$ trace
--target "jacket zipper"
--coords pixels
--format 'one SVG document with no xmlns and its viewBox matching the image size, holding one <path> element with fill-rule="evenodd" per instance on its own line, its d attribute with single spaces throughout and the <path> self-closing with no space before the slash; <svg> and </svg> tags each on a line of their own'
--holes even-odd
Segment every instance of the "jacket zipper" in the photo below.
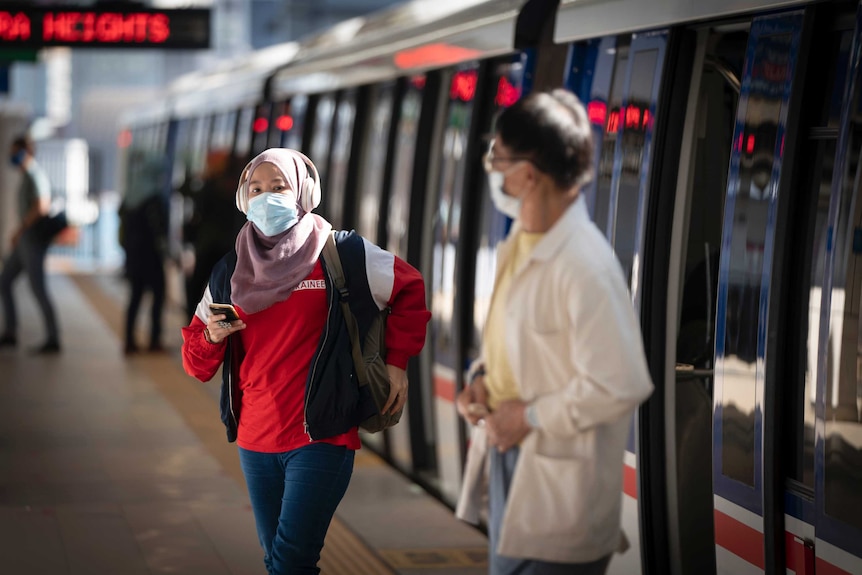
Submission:
<svg viewBox="0 0 862 575">
<path fill-rule="evenodd" d="M 307 412 L 309 399 L 311 394 L 311 388 L 314 382 L 317 367 L 324 348 L 327 342 L 330 324 L 331 314 L 335 290 L 333 286 L 330 292 L 325 332 L 323 340 L 320 347 L 320 351 L 315 359 L 310 375 L 309 386 L 306 393 L 304 409 L 304 426 L 306 435 L 309 437 L 309 443 L 314 441 L 309 429 Z M 327 278 L 329 276 L 327 271 Z"/>
</svg>

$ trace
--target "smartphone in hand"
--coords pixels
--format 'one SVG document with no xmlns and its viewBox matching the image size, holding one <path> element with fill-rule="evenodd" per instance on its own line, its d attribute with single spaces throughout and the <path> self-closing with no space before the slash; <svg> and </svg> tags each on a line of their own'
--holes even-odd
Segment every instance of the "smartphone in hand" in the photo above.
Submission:
<svg viewBox="0 0 862 575">
<path fill-rule="evenodd" d="M 224 314 L 227 317 L 222 321 L 232 322 L 240 319 L 236 308 L 230 304 L 213 303 L 209 305 L 210 312 L 214 315 Z"/>
</svg>

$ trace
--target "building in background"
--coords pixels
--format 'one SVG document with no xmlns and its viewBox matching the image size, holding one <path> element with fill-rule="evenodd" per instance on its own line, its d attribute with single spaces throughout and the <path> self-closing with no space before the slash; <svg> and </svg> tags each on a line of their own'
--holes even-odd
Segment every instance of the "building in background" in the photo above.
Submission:
<svg viewBox="0 0 862 575">
<path fill-rule="evenodd" d="M 392 0 L 152 0 L 126 3 L 131 6 L 167 9 L 190 8 L 207 8 L 211 10 L 211 48 L 206 50 L 115 49 L 93 48 L 45 48 L 33 53 L 8 51 L 5 72 L 6 94 L 0 93 L 0 105 L 14 105 L 24 109 L 30 131 L 35 139 L 56 141 L 83 140 L 87 144 L 89 161 L 87 181 L 90 198 L 109 207 L 117 204 L 112 194 L 122 193 L 122 183 L 118 181 L 117 138 L 121 114 L 126 110 L 151 101 L 173 80 L 189 72 L 214 66 L 218 61 L 235 57 L 259 48 L 299 39 L 340 21 L 374 11 L 396 3 Z M 41 5 L 64 5 L 80 7 L 99 2 L 48 1 L 32 3 Z M 3 50 L 0 44 L 0 70 L 3 70 Z"/>
</svg>

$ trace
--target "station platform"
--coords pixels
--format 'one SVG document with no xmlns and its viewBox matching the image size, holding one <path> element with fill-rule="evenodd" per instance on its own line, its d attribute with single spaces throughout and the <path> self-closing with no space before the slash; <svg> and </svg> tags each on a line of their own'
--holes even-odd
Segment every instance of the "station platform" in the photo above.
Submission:
<svg viewBox="0 0 862 575">
<path fill-rule="evenodd" d="M 204 385 L 183 373 L 180 358 L 182 316 L 169 310 L 166 315 L 166 353 L 123 356 L 121 338 L 127 285 L 117 275 L 66 271 L 50 273 L 48 283 L 60 316 L 63 350 L 59 355 L 32 356 L 28 349 L 41 343 L 43 328 L 25 279 L 16 285 L 21 327 L 18 347 L 0 349 L 0 557 L 0 572 L 9 575 L 140 575 L 169 573 L 183 575 L 263 575 L 265 570 L 235 445 L 227 443 L 218 414 L 218 378 Z M 481 532 L 455 519 L 452 511 L 386 464 L 366 447 L 358 452 L 352 481 L 329 532 L 320 564 L 323 575 L 477 575 L 487 572 L 487 540 Z M 146 328 L 146 299 L 140 329 Z"/>
</svg>

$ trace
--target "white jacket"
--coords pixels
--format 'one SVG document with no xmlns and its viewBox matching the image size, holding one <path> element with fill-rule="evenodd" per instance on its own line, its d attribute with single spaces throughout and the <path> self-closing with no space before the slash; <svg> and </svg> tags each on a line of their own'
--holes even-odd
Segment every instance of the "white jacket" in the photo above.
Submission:
<svg viewBox="0 0 862 575">
<path fill-rule="evenodd" d="M 583 197 L 578 199 L 546 234 L 523 265 L 515 270 L 506 304 L 506 350 L 523 399 L 535 405 L 539 426 L 523 440 L 503 519 L 498 554 L 557 562 L 590 562 L 618 550 L 626 544 L 620 529 L 624 451 L 634 410 L 653 390 L 644 354 L 640 330 L 621 267 L 606 239 L 590 220 Z M 476 428 L 473 433 L 457 515 L 467 521 L 478 523 L 485 465 L 486 446 L 484 430 Z M 501 246 L 497 271 L 503 269 L 510 255 L 513 233 Z"/>
</svg>

